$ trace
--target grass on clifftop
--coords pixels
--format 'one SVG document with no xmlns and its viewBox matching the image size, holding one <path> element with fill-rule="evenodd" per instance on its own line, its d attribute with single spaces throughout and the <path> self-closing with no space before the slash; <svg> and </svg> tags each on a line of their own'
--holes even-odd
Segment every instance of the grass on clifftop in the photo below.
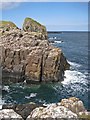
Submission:
<svg viewBox="0 0 90 120">
<path fill-rule="evenodd" d="M 13 27 L 17 27 L 13 22 L 9 21 L 0 21 L 0 27 L 8 27 L 6 26 Z"/>
<path fill-rule="evenodd" d="M 35 23 L 39 25 L 40 26 L 44 27 L 45 29 L 45 26 L 40 24 L 40 23 L 36 21 L 31 18 L 27 18 L 29 17 L 25 18 L 24 22 L 26 22 L 30 20 L 32 23 Z"/>
</svg>

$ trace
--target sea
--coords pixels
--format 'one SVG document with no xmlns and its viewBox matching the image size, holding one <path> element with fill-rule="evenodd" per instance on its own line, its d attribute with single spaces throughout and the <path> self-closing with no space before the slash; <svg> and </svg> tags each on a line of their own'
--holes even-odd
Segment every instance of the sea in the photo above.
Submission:
<svg viewBox="0 0 90 120">
<path fill-rule="evenodd" d="M 89 99 L 90 101 L 89 91 L 90 83 L 89 85 L 88 68 L 88 33 L 86 32 L 49 32 L 48 35 L 49 41 L 54 41 L 54 43 L 50 43 L 57 47 L 62 49 L 62 50 L 70 65 L 70 70 L 66 70 L 65 73 L 64 77 L 64 81 L 60 83 L 61 82 L 55 83 L 44 83 L 28 85 L 27 84 L 19 83 L 8 85 L 2 85 L 2 103 L 5 104 L 22 104 L 26 103 L 33 102 L 40 104 L 44 104 L 55 103 L 60 102 L 62 99 L 72 97 L 76 97 L 82 100 L 86 109 L 90 110 L 90 106 Z"/>
</svg>

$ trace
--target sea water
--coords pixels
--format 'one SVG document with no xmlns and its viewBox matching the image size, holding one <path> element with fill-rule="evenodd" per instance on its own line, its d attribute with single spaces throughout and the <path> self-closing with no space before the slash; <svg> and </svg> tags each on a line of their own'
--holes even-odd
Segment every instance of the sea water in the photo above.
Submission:
<svg viewBox="0 0 90 120">
<path fill-rule="evenodd" d="M 63 52 L 71 66 L 70 69 L 65 71 L 65 77 L 63 82 L 61 83 L 56 83 L 40 84 L 34 85 L 18 84 L 20 83 L 9 85 L 3 86 L 2 97 L 2 101 L 3 99 L 4 103 L 24 103 L 33 102 L 41 104 L 55 103 L 60 101 L 61 99 L 65 98 L 74 97 L 72 96 L 80 98 L 84 103 L 85 107 L 90 110 L 90 106 L 88 101 L 89 99 L 88 92 L 89 88 L 88 69 L 88 33 L 86 32 L 64 32 L 62 33 L 50 33 L 48 34 L 49 38 L 56 38 L 52 40 L 55 41 L 54 46 L 61 48 Z"/>
</svg>

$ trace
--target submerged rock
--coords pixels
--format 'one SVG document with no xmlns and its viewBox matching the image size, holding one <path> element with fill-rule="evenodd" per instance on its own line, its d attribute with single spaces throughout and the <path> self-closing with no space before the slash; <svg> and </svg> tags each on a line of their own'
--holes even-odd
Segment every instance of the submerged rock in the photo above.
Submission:
<svg viewBox="0 0 90 120">
<path fill-rule="evenodd" d="M 0 36 L 0 40 L 1 58 L 0 56 L 1 65 L 3 68 L 3 73 L 2 75 L 3 79 L 3 83 L 10 82 L 22 82 L 26 79 L 27 82 L 35 81 L 36 82 L 41 82 L 62 81 L 64 77 L 64 71 L 69 68 L 70 65 L 68 63 L 61 49 L 55 47 L 50 45 L 48 40 L 46 39 L 45 38 L 47 32 L 45 31 L 45 35 L 42 31 L 42 25 L 40 25 L 37 22 L 33 21 L 32 23 L 36 25 L 41 27 L 40 31 L 36 32 L 32 32 L 28 31 L 26 32 L 23 30 L 18 29 L 14 29 L 7 31 L 6 31 L 1 35 Z M 9 77 L 14 78 L 16 79 L 5 79 Z M 26 21 L 24 26 L 24 28 L 27 23 L 27 21 Z M 44 37 L 42 37 L 42 34 L 43 34 Z M 42 33 L 40 33 L 41 31 Z"/>
</svg>

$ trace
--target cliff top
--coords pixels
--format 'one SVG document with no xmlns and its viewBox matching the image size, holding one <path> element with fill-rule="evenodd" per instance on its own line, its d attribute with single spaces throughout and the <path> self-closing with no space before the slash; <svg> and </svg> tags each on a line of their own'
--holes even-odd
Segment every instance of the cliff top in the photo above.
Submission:
<svg viewBox="0 0 90 120">
<path fill-rule="evenodd" d="M 0 28 L 7 27 L 17 27 L 13 22 L 9 21 L 0 21 Z"/>
<path fill-rule="evenodd" d="M 28 17 L 26 17 L 24 21 L 24 22 L 31 21 L 33 23 L 35 23 L 41 26 L 45 27 L 45 26 L 40 24 L 40 23 L 33 19 Z"/>
</svg>

